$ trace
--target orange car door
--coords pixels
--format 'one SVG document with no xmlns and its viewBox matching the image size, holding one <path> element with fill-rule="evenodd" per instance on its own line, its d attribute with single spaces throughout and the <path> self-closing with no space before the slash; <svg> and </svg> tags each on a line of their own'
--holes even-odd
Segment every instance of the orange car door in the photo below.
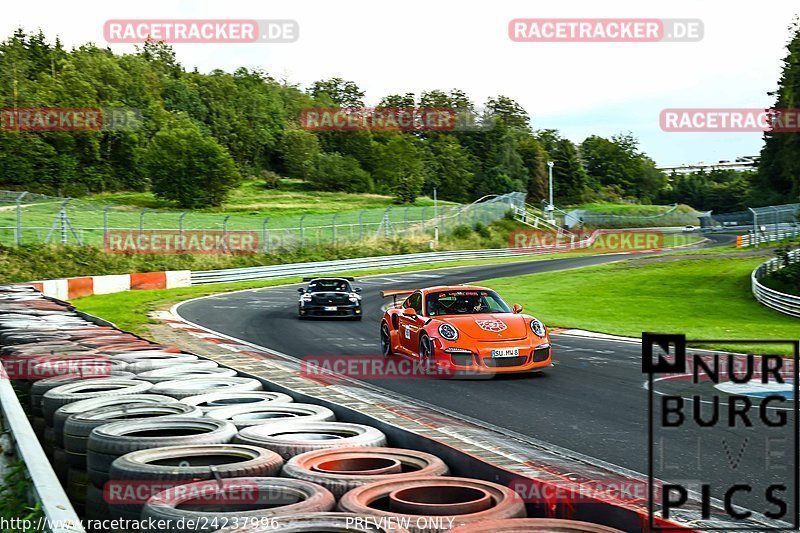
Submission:
<svg viewBox="0 0 800 533">
<path fill-rule="evenodd" d="M 414 309 L 417 314 L 416 316 L 409 316 L 402 313 L 399 317 L 398 328 L 401 349 L 409 355 L 418 356 L 419 340 L 419 333 L 424 320 L 421 315 L 422 309 L 422 298 L 421 293 L 417 292 L 409 296 L 403 305 L 404 309 L 410 308 Z"/>
</svg>

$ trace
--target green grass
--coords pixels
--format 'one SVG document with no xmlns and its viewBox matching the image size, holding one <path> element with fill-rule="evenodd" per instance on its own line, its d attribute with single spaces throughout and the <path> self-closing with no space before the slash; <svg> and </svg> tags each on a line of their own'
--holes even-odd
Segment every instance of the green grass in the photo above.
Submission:
<svg viewBox="0 0 800 533">
<path fill-rule="evenodd" d="M 749 273 L 765 259 L 761 257 L 727 257 L 703 256 L 694 258 L 682 257 L 639 258 L 609 265 L 491 280 L 482 283 L 495 289 L 511 302 L 521 303 L 528 311 L 554 327 L 577 328 L 617 335 L 639 337 L 643 331 L 683 333 L 690 339 L 800 339 L 800 320 L 765 308 L 752 298 Z M 772 349 L 785 354 L 790 353 L 788 347 Z M 728 349 L 743 350 L 743 346 L 729 345 Z M 752 350 L 764 350 L 754 346 Z"/>
<path fill-rule="evenodd" d="M 655 215 L 662 214 L 674 208 L 672 205 L 652 205 L 621 203 L 593 202 L 573 206 L 565 210 L 574 209 L 580 209 L 599 213 L 603 213 L 619 215 Z M 680 204 L 677 211 L 683 213 L 696 211 L 689 206 Z"/>
</svg>

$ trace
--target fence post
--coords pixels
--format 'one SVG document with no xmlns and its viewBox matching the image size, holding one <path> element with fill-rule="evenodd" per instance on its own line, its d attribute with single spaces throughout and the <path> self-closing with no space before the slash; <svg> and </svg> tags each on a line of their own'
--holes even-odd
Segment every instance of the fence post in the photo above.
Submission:
<svg viewBox="0 0 800 533">
<path fill-rule="evenodd" d="M 304 228 L 304 220 L 308 214 L 304 214 L 300 217 L 299 221 L 300 239 L 300 248 L 304 248 L 305 231 Z"/>
<path fill-rule="evenodd" d="M 262 239 L 263 243 L 262 247 L 266 253 L 269 253 L 269 237 L 267 227 L 270 217 L 266 217 L 262 224 Z"/>
<path fill-rule="evenodd" d="M 66 246 L 67 242 L 67 230 L 68 218 L 66 209 L 67 205 L 72 199 L 71 198 L 65 200 L 61 205 L 60 212 L 61 234 L 61 244 Z"/>
<path fill-rule="evenodd" d="M 389 207 L 387 207 L 384 213 L 384 235 L 387 239 L 390 235 L 390 216 L 389 214 L 392 208 L 390 205 Z"/>
<path fill-rule="evenodd" d="M 109 203 L 104 207 L 103 212 L 103 238 L 104 246 L 107 242 L 108 226 L 108 210 L 115 204 Z"/>
<path fill-rule="evenodd" d="M 758 247 L 758 216 L 756 211 L 752 208 L 748 208 L 748 210 L 752 212 L 753 218 L 753 229 L 754 243 L 755 247 Z"/>
<path fill-rule="evenodd" d="M 334 247 L 336 247 L 337 241 L 337 234 L 336 221 L 338 214 L 339 213 L 334 213 L 332 216 L 332 243 Z"/>
<path fill-rule="evenodd" d="M 363 217 L 364 211 L 363 209 L 359 211 L 359 241 L 363 240 L 364 227 L 363 226 Z"/>
<path fill-rule="evenodd" d="M 144 208 L 140 213 L 139 233 L 140 235 L 143 233 L 144 229 L 144 217 L 145 213 L 150 209 L 148 208 Z"/>
<path fill-rule="evenodd" d="M 184 234 L 183 221 L 188 212 L 184 211 L 179 217 L 178 222 L 179 226 L 179 230 L 180 250 L 184 250 Z"/>
<path fill-rule="evenodd" d="M 223 224 L 223 246 L 226 251 L 230 252 L 227 239 L 228 238 L 227 229 L 228 222 L 231 215 L 227 215 L 224 219 Z"/>
<path fill-rule="evenodd" d="M 21 201 L 29 192 L 22 192 L 16 199 L 16 218 L 15 241 L 17 245 L 21 244 L 22 237 L 21 232 Z"/>
</svg>

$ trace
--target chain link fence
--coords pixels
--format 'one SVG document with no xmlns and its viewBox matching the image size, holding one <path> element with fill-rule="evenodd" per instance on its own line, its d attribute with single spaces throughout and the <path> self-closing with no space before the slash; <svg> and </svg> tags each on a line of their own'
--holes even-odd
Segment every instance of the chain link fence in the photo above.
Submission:
<svg viewBox="0 0 800 533">
<path fill-rule="evenodd" d="M 7 245 L 40 243 L 103 246 L 108 232 L 166 230 L 180 233 L 192 231 L 250 231 L 260 235 L 259 246 L 266 252 L 322 245 L 352 243 L 369 239 L 444 234 L 461 225 L 474 226 L 479 223 L 488 224 L 505 216 L 507 211 L 524 206 L 525 193 L 517 192 L 488 197 L 471 204 L 428 206 L 391 206 L 386 208 L 347 211 L 331 214 L 307 214 L 296 216 L 262 216 L 257 213 L 218 213 L 203 211 L 185 211 L 141 208 L 87 200 L 53 197 L 39 194 L 11 191 L 0 191 L 0 243 Z"/>
<path fill-rule="evenodd" d="M 564 225 L 570 228 L 582 227 L 611 229 L 616 228 L 649 227 L 661 227 L 695 225 L 699 225 L 700 219 L 709 213 L 695 211 L 678 205 L 674 205 L 662 213 L 651 214 L 647 213 L 613 214 L 580 209 L 563 213 Z"/>
</svg>

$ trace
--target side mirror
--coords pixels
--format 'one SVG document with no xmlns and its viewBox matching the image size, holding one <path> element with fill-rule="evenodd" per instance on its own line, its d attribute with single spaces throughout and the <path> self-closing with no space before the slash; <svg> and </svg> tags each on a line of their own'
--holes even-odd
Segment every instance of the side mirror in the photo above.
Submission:
<svg viewBox="0 0 800 533">
<path fill-rule="evenodd" d="M 305 294 L 305 288 L 300 287 L 300 288 L 297 289 L 299 293 L 303 294 L 304 292 Z"/>
<path fill-rule="evenodd" d="M 417 313 L 416 312 L 413 308 L 409 307 L 407 308 L 403 308 L 402 314 L 407 317 L 417 317 Z"/>
<path fill-rule="evenodd" d="M 522 305 L 518 304 L 514 304 L 512 308 L 512 310 L 514 314 L 518 314 L 522 312 L 523 308 Z"/>
<path fill-rule="evenodd" d="M 362 289 L 359 287 L 357 287 L 353 289 L 355 293 L 361 293 Z"/>
</svg>

